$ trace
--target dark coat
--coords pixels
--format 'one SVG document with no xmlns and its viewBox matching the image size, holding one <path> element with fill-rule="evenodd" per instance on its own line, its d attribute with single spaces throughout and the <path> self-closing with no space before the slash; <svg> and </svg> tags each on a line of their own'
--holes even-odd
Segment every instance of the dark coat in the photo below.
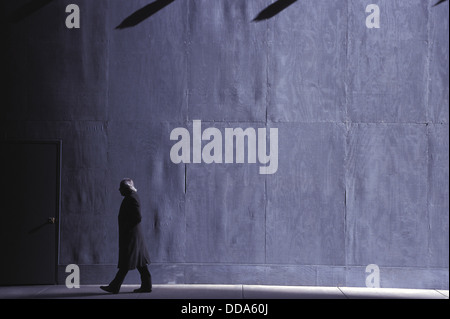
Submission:
<svg viewBox="0 0 450 319">
<path fill-rule="evenodd" d="M 118 268 L 131 270 L 145 265 L 150 264 L 150 259 L 142 232 L 140 224 L 142 218 L 140 210 L 140 203 L 139 198 L 136 192 L 132 192 L 129 194 L 125 195 L 121 205 L 118 218 L 119 230 L 119 255 Z"/>
</svg>

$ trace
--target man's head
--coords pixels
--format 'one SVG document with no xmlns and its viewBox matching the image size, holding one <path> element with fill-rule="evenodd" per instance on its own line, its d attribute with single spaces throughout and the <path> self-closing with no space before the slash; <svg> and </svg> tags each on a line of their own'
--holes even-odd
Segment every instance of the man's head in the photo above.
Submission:
<svg viewBox="0 0 450 319">
<path fill-rule="evenodd" d="M 137 190 L 134 186 L 132 179 L 128 178 L 124 178 L 120 183 L 120 185 L 119 190 L 122 196 L 124 196 L 133 192 L 137 192 Z"/>
</svg>

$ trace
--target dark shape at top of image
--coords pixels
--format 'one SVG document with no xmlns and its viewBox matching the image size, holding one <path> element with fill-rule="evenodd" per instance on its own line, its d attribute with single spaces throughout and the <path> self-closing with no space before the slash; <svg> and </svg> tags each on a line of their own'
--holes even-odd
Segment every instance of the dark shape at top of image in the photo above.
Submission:
<svg viewBox="0 0 450 319">
<path fill-rule="evenodd" d="M 123 29 L 136 26 L 137 25 L 161 10 L 168 5 L 176 0 L 157 0 L 140 9 L 135 12 L 122 21 L 115 29 Z"/>
<path fill-rule="evenodd" d="M 17 9 L 10 15 L 9 19 L 8 19 L 10 23 L 17 23 L 23 20 L 41 9 L 50 3 L 54 1 L 55 0 L 32 0 Z"/>
<path fill-rule="evenodd" d="M 446 0 L 439 0 L 438 2 L 433 5 L 433 7 L 438 5 L 442 3 L 448 1 Z"/>
<path fill-rule="evenodd" d="M 274 3 L 270 5 L 259 13 L 253 20 L 253 22 L 256 22 L 266 20 L 271 18 L 278 14 L 282 11 L 284 10 L 292 4 L 298 0 L 279 0 Z"/>
</svg>

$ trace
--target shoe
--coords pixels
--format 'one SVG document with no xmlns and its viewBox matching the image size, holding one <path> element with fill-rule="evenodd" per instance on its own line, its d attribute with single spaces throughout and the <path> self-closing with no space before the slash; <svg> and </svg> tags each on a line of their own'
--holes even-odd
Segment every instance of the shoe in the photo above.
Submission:
<svg viewBox="0 0 450 319">
<path fill-rule="evenodd" d="M 120 289 L 119 287 L 119 289 L 112 287 L 108 285 L 109 286 L 100 286 L 101 289 L 107 292 L 114 294 L 118 294 Z"/>
<path fill-rule="evenodd" d="M 151 293 L 152 291 L 152 289 L 150 288 L 141 287 L 132 291 L 135 293 Z"/>
</svg>

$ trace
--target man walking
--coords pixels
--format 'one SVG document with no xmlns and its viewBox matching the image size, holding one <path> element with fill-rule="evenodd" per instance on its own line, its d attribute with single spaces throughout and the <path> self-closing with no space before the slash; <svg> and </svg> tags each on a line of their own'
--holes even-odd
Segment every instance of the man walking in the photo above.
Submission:
<svg viewBox="0 0 450 319">
<path fill-rule="evenodd" d="M 137 191 L 132 180 L 128 178 L 121 180 L 119 191 L 124 198 L 120 207 L 118 219 L 119 231 L 119 252 L 118 271 L 115 277 L 108 286 L 102 286 L 99 288 L 111 293 L 117 294 L 129 270 L 138 269 L 141 279 L 141 287 L 133 291 L 139 293 L 152 291 L 152 284 L 151 275 L 147 266 L 150 262 L 150 259 L 142 232 L 140 224 L 142 218 L 140 210 L 140 203 Z"/>
</svg>

